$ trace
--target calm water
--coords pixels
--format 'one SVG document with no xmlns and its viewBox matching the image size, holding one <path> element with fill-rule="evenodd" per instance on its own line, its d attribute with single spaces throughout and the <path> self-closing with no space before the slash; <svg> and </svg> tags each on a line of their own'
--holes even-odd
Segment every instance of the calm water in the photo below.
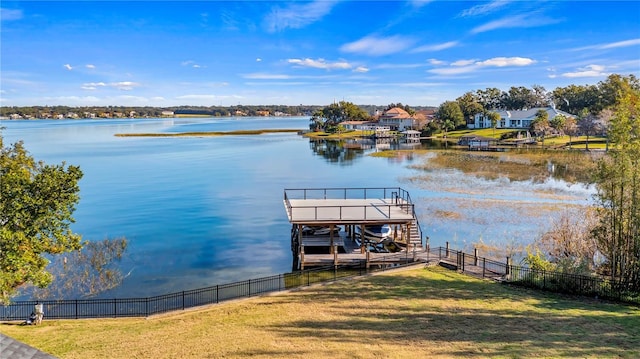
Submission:
<svg viewBox="0 0 640 359">
<path fill-rule="evenodd" d="M 241 129 L 283 128 L 307 129 L 309 120 L 305 118 L 178 119 L 23 121 L 2 121 L 5 144 L 21 140 L 36 159 L 51 163 L 66 163 L 80 166 L 84 173 L 81 183 L 81 200 L 75 213 L 74 230 L 90 240 L 125 236 L 130 244 L 122 269 L 129 274 L 122 287 L 106 294 L 111 297 L 148 296 L 291 271 L 290 228 L 282 202 L 284 188 L 351 187 L 401 187 L 409 191 L 415 202 L 422 228 L 433 246 L 443 245 L 447 240 L 456 248 L 468 247 L 480 240 L 505 247 L 529 243 L 547 227 L 554 216 L 567 207 L 587 204 L 592 192 L 589 188 L 553 180 L 538 184 L 526 182 L 514 183 L 504 180 L 489 181 L 471 178 L 453 170 L 416 170 L 411 167 L 427 160 L 422 157 L 396 158 L 373 158 L 366 154 L 388 147 L 383 144 L 348 150 L 334 143 L 315 142 L 294 134 L 278 134 L 192 138 L 156 138 L 114 137 L 116 133 L 149 132 L 223 131 Z"/>
</svg>

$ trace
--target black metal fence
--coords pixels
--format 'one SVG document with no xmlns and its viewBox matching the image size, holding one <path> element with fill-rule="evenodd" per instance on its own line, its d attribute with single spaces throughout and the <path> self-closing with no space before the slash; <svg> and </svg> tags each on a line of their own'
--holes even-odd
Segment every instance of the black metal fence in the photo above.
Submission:
<svg viewBox="0 0 640 359">
<path fill-rule="evenodd" d="M 636 304 L 640 304 L 640 293 L 629 291 L 623 283 L 596 275 L 581 275 L 550 271 L 536 270 L 526 267 L 510 264 L 510 259 L 506 258 L 505 263 L 483 257 L 479 257 L 476 250 L 473 255 L 452 249 L 439 247 L 437 251 L 442 264 L 465 273 L 483 277 L 496 278 L 510 284 L 538 289 L 553 292 L 592 297 Z"/>
<path fill-rule="evenodd" d="M 509 283 L 554 292 L 587 296 L 636 304 L 640 304 L 640 293 L 629 291 L 622 282 L 596 276 L 579 275 L 557 272 L 552 272 L 541 270 L 534 270 L 526 267 L 514 266 L 510 266 L 510 274 L 507 279 Z"/>
<path fill-rule="evenodd" d="M 259 295 L 307 286 L 318 283 L 359 276 L 368 273 L 406 266 L 421 261 L 438 259 L 441 264 L 466 273 L 485 278 L 497 278 L 511 284 L 556 292 L 596 297 L 631 303 L 640 304 L 640 293 L 629 292 L 618 282 L 594 276 L 587 276 L 537 270 L 509 264 L 509 259 L 504 262 L 478 256 L 477 250 L 472 254 L 450 249 L 446 247 L 428 248 L 418 255 L 409 256 L 405 253 L 391 254 L 384 259 L 395 264 L 367 265 L 366 260 L 356 264 L 324 267 L 248 280 L 232 283 L 144 298 L 17 301 L 5 306 L 0 306 L 0 320 L 23 320 L 29 317 L 36 304 L 40 303 L 44 305 L 45 318 L 52 319 L 105 318 L 128 317 L 146 317 L 157 314 Z"/>
<path fill-rule="evenodd" d="M 414 263 L 414 258 L 407 256 L 403 253 L 389 255 L 387 259 L 396 263 L 392 265 L 375 265 L 368 268 L 365 261 L 352 265 L 334 266 L 324 267 L 248 280 L 232 283 L 144 298 L 49 300 L 16 301 L 6 306 L 0 306 L 0 320 L 6 321 L 27 319 L 37 303 L 41 303 L 44 307 L 45 318 L 50 319 L 107 318 L 128 317 L 146 317 L 157 314 L 227 301 L 234 299 L 250 297 L 262 294 L 292 289 L 322 282 L 334 281 L 338 279 L 359 276 L 368 273 L 401 267 Z"/>
</svg>

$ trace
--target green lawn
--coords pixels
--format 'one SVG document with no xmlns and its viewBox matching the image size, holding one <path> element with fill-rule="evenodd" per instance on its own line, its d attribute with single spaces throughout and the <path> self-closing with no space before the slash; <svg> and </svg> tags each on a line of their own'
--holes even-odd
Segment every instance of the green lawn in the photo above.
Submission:
<svg viewBox="0 0 640 359">
<path fill-rule="evenodd" d="M 559 296 L 477 279 L 438 267 L 415 267 L 352 280 L 347 280 L 275 295 L 236 301 L 185 312 L 180 312 L 144 319 L 45 320 L 41 326 L 0 325 L 1 332 L 61 358 L 306 358 L 422 358 L 427 357 L 516 358 L 565 357 L 578 358 L 640 358 L 640 308 L 585 299 Z"/>
</svg>

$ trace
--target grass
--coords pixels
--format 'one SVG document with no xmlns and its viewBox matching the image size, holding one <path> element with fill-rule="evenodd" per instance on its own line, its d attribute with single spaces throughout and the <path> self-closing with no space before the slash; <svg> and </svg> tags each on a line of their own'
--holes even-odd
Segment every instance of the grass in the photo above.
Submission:
<svg viewBox="0 0 640 359">
<path fill-rule="evenodd" d="M 117 137 L 209 137 L 213 136 L 236 135 L 259 135 L 269 133 L 300 132 L 296 129 L 258 129 L 256 130 L 247 130 L 225 131 L 197 132 L 169 133 L 120 133 L 114 135 Z"/>
<path fill-rule="evenodd" d="M 455 168 L 467 174 L 489 179 L 495 179 L 499 177 L 505 177 L 515 181 L 524 181 L 528 180 L 541 181 L 549 177 L 549 163 L 554 164 L 558 176 L 569 182 L 578 182 L 591 183 L 592 175 L 597 166 L 597 157 L 602 155 L 601 151 L 593 154 L 580 151 L 545 151 L 514 150 L 507 152 L 481 152 L 459 151 L 433 151 L 433 155 L 422 165 L 416 166 L 423 169 L 438 168 Z"/>
<path fill-rule="evenodd" d="M 70 320 L 64 321 L 46 320 L 38 327 L 6 324 L 0 326 L 3 333 L 62 358 L 275 358 L 378 358 L 457 357 L 498 358 L 531 357 L 632 358 L 640 356 L 640 308 L 584 299 L 576 299 L 479 280 L 437 267 L 428 267 L 388 272 L 360 279 L 315 286 L 299 291 L 232 302 L 189 311 L 142 319 Z"/>
</svg>

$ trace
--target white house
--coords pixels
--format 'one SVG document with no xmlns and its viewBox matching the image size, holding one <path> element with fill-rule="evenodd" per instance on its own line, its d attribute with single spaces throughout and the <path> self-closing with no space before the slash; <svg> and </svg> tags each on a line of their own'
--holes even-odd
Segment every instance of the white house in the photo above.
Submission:
<svg viewBox="0 0 640 359">
<path fill-rule="evenodd" d="M 539 110 L 543 110 L 547 112 L 549 121 L 560 114 L 568 118 L 575 118 L 575 116 L 551 107 L 547 107 L 545 108 L 534 108 L 526 110 L 516 110 L 512 111 L 500 110 L 495 111 L 500 115 L 500 121 L 497 121 L 496 128 L 518 128 L 525 129 L 529 128 Z M 479 113 L 474 116 L 474 123 L 467 126 L 469 128 L 473 129 L 492 128 L 491 119 L 483 113 Z"/>
<path fill-rule="evenodd" d="M 365 121 L 344 121 L 339 124 L 342 125 L 345 129 L 346 130 L 364 130 L 363 125 L 369 124 L 369 122 Z"/>
<path fill-rule="evenodd" d="M 409 129 L 413 129 L 415 120 L 406 110 L 396 107 L 387 111 L 379 117 L 378 124 L 381 126 L 387 126 L 393 130 L 399 131 L 403 131 Z"/>
</svg>

